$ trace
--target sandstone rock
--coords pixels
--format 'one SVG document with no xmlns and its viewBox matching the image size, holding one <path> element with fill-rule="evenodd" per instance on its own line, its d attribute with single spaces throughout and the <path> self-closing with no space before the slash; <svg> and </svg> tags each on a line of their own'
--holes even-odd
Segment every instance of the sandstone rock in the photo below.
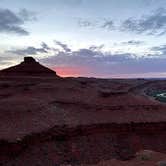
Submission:
<svg viewBox="0 0 166 166">
<path fill-rule="evenodd" d="M 36 60 L 32 57 L 25 57 L 23 62 L 18 65 L 10 67 L 6 69 L 0 71 L 0 75 L 7 76 L 57 76 L 55 71 L 52 70 L 42 65 L 38 62 L 36 62 Z"/>
</svg>

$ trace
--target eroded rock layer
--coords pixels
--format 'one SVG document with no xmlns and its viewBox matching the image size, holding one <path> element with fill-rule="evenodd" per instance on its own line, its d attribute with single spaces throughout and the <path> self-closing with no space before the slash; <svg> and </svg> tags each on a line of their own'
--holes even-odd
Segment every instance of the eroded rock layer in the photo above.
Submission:
<svg viewBox="0 0 166 166">
<path fill-rule="evenodd" d="M 27 58 L 21 65 L 7 69 L 0 78 L 0 165 L 9 166 L 52 166 L 64 164 L 96 163 L 102 160 L 108 160 L 112 158 L 116 158 L 122 160 L 127 160 L 132 158 L 138 150 L 148 149 L 166 153 L 166 104 L 156 101 L 153 97 L 148 96 L 146 92 L 152 89 L 158 90 L 165 90 L 166 80 L 149 80 L 139 79 L 127 80 L 112 79 L 76 78 L 44 77 L 44 74 L 35 76 L 36 73 L 30 73 L 30 75 L 15 75 L 12 73 L 18 72 L 27 71 L 26 67 L 33 64 L 41 66 L 32 59 Z M 48 69 L 49 73 L 54 75 L 56 74 Z M 12 76 L 7 71 L 13 75 Z"/>
</svg>

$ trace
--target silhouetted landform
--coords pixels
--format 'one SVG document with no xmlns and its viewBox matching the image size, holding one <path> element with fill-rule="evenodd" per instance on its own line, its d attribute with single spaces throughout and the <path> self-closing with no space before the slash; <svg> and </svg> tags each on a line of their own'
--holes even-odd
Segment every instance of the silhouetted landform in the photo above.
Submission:
<svg viewBox="0 0 166 166">
<path fill-rule="evenodd" d="M 20 76 L 29 76 L 27 75 L 32 76 L 57 76 L 55 71 L 52 70 L 46 67 L 45 67 L 37 62 L 36 61 L 33 57 L 25 57 L 23 62 L 21 64 L 2 70 L 1 69 L 0 75 L 5 75 L 18 76 L 22 75 Z"/>
<path fill-rule="evenodd" d="M 24 62 L 17 66 L 7 69 L 8 73 L 3 71 L 5 77 L 0 77 L 0 165 L 7 166 L 42 166 L 79 165 L 94 164 L 99 163 L 104 160 L 107 160 L 114 163 L 112 159 L 116 159 L 118 161 L 113 166 L 118 166 L 124 162 L 119 160 L 127 160 L 126 163 L 134 163 L 136 153 L 145 149 L 166 153 L 166 105 L 156 100 L 146 92 L 166 90 L 166 80 L 127 79 L 106 79 L 84 78 L 69 78 L 49 77 L 42 77 L 47 74 L 36 75 L 36 67 L 32 70 L 28 68 L 32 66 L 40 66 L 43 72 L 55 75 L 55 73 L 37 63 L 33 58 L 25 58 Z M 23 73 L 18 77 L 11 77 L 10 73 Z M 23 71 L 31 70 L 30 75 Z"/>
</svg>

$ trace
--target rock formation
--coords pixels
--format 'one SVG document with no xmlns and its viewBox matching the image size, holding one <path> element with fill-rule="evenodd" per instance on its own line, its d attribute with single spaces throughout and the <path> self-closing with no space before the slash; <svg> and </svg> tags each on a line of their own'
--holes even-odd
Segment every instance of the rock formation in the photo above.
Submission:
<svg viewBox="0 0 166 166">
<path fill-rule="evenodd" d="M 166 80 L 139 80 L 135 79 L 125 80 L 115 80 L 79 78 L 67 78 L 57 79 L 55 72 L 41 65 L 32 58 L 27 56 L 21 64 L 1 71 L 0 73 L 5 75 L 5 77 L 0 77 L 0 166 L 44 166 L 77 165 L 87 163 L 92 164 L 97 163 L 102 160 L 109 160 L 115 158 L 121 160 L 128 160 L 133 158 L 136 152 L 145 149 L 166 153 L 166 105 L 154 100 L 144 93 L 150 89 L 166 89 Z"/>
<path fill-rule="evenodd" d="M 42 65 L 38 62 L 36 62 L 36 60 L 32 57 L 25 57 L 23 62 L 18 65 L 10 67 L 6 69 L 0 71 L 0 75 L 11 76 L 57 76 L 55 71 L 52 70 Z"/>
</svg>

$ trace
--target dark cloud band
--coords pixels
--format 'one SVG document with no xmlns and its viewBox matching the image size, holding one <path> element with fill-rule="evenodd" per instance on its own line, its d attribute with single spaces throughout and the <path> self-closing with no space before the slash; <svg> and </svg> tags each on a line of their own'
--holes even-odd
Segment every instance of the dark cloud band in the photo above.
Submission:
<svg viewBox="0 0 166 166">
<path fill-rule="evenodd" d="M 32 17 L 34 17 L 32 13 L 30 13 L 25 9 L 20 10 L 20 12 L 19 13 L 15 13 L 12 11 L 8 9 L 4 9 L 0 8 L 0 32 L 3 33 L 12 33 L 22 35 L 29 35 L 29 32 L 25 29 L 23 28 L 23 24 L 24 25 L 26 21 L 28 21 L 32 20 Z"/>
</svg>

